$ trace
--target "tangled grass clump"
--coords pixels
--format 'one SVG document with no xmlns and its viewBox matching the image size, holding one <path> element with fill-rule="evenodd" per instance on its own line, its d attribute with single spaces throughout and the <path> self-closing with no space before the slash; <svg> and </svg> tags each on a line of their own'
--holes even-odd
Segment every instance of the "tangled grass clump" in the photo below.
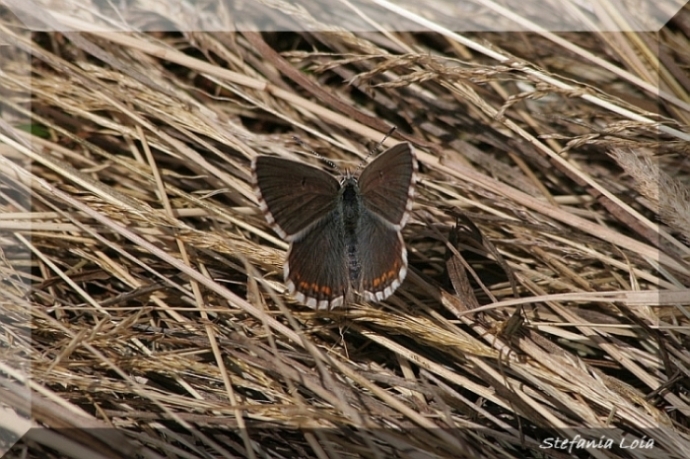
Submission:
<svg viewBox="0 0 690 459">
<path fill-rule="evenodd" d="M 27 33 L 19 19 L 0 23 L 0 40 L 8 44 L 0 73 L 3 118 L 0 125 L 0 308 L 3 318 L 0 402 L 8 414 L 0 427 L 8 436 L 38 426 L 7 454 L 25 457 L 501 457 L 683 458 L 689 450 L 690 289 L 688 80 L 682 71 L 690 66 L 689 10 L 685 8 L 659 34 L 561 34 L 511 33 L 444 36 L 430 33 L 359 34 L 342 31 L 286 33 L 113 33 L 88 29 L 88 11 L 55 19 L 78 32 Z M 284 292 L 282 266 L 287 246 L 264 221 L 251 186 L 250 164 L 255 155 L 276 155 L 318 165 L 314 152 L 352 171 L 393 126 L 398 127 L 384 147 L 405 140 L 415 145 L 420 168 L 413 214 L 403 233 L 408 249 L 409 273 L 403 285 L 384 303 L 359 302 L 326 312 L 305 308 Z M 558 449 L 549 440 L 590 439 L 591 443 Z M 138 10 L 136 21 L 155 20 L 165 12 Z"/>
</svg>

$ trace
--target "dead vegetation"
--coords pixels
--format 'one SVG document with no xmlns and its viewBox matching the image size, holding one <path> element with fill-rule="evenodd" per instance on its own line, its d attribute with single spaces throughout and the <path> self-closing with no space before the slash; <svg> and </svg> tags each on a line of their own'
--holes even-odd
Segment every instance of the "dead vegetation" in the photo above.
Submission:
<svg viewBox="0 0 690 459">
<path fill-rule="evenodd" d="M 426 33 L 357 34 L 345 32 L 299 33 L 28 33 L 17 19 L 0 22 L 0 41 L 7 43 L 0 73 L 3 120 L 0 129 L 0 303 L 3 319 L 0 402 L 8 414 L 0 430 L 15 432 L 26 426 L 27 407 L 19 394 L 32 393 L 31 425 L 51 428 L 55 437 L 38 432 L 23 439 L 26 457 L 335 457 L 570 457 L 568 451 L 540 448 L 548 438 L 612 438 L 617 447 L 570 450 L 582 458 L 683 458 L 689 449 L 690 222 L 688 124 L 690 113 L 690 11 L 686 8 L 658 34 L 562 34 L 557 36 L 515 33 L 446 36 Z M 257 208 L 249 182 L 249 163 L 256 154 L 279 155 L 317 164 L 311 149 L 345 167 L 355 167 L 393 125 L 398 129 L 386 146 L 405 138 L 417 147 L 421 175 L 413 216 L 405 231 L 411 271 L 402 287 L 384 304 L 355 304 L 323 314 L 308 310 L 283 294 L 282 263 L 287 245 L 270 230 Z M 652 449 L 618 448 L 622 437 L 654 439 Z M 87 28 L 84 17 L 58 19 L 78 31 Z"/>
</svg>

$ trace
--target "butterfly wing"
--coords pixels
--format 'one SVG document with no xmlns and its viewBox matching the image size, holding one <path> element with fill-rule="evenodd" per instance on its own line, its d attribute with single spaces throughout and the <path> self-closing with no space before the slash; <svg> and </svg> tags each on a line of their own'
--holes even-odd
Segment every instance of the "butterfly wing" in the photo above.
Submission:
<svg viewBox="0 0 690 459">
<path fill-rule="evenodd" d="M 260 206 L 272 228 L 285 240 L 292 241 L 304 235 L 312 225 L 332 211 L 338 205 L 336 200 L 340 186 L 337 180 L 324 171 L 301 163 L 281 158 L 266 156 L 257 156 L 252 163 L 252 172 L 253 182 Z"/>
<path fill-rule="evenodd" d="M 391 295 L 401 284 L 407 273 L 407 253 L 400 231 L 393 228 L 367 210 L 363 209 L 357 231 L 358 251 L 358 258 L 360 267 L 360 275 L 356 287 L 368 301 L 382 301 Z"/>
<path fill-rule="evenodd" d="M 417 168 L 416 158 L 411 144 L 404 142 L 396 145 L 383 152 L 366 167 L 360 176 L 358 182 L 364 206 L 379 217 L 390 223 L 391 228 L 399 230 L 404 226 L 407 220 L 412 206 Z"/>
<path fill-rule="evenodd" d="M 311 308 L 320 309 L 330 309 L 343 304 L 350 288 L 349 273 L 347 265 L 345 236 L 340 211 L 334 210 L 320 220 L 298 240 L 293 242 L 288 253 L 284 268 L 284 274 L 288 290 L 294 295 L 297 300 Z"/>
</svg>

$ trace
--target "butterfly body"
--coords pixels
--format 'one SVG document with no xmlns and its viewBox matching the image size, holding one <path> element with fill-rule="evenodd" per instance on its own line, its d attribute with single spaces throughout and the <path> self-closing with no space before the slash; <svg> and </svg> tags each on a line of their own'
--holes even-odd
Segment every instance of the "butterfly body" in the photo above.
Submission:
<svg viewBox="0 0 690 459">
<path fill-rule="evenodd" d="M 401 143 L 387 150 L 366 167 L 358 179 L 348 175 L 340 182 L 324 171 L 298 162 L 274 157 L 260 156 L 255 159 L 252 166 L 254 183 L 259 202 L 268 222 L 281 237 L 291 243 L 284 267 L 284 275 L 288 289 L 301 302 L 312 308 L 327 309 L 339 306 L 352 299 L 354 292 L 359 292 L 366 300 L 379 301 L 389 297 L 401 283 L 407 272 L 406 252 L 400 231 L 405 224 L 412 204 L 416 171 L 416 163 L 411 144 Z"/>
<path fill-rule="evenodd" d="M 341 219 L 343 230 L 343 235 L 346 241 L 347 267 L 349 273 L 350 287 L 354 286 L 359 287 L 359 281 L 361 270 L 361 263 L 359 259 L 357 237 L 359 236 L 357 231 L 362 210 L 361 205 L 361 200 L 356 180 L 352 178 L 347 178 L 342 186 L 340 193 L 341 205 L 342 212 Z"/>
</svg>

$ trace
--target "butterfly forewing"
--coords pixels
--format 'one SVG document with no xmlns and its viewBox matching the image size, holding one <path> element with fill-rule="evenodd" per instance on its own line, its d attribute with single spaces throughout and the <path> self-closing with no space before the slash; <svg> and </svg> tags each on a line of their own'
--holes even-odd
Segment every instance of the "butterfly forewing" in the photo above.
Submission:
<svg viewBox="0 0 690 459">
<path fill-rule="evenodd" d="M 289 291 L 301 302 L 312 308 L 321 309 L 329 309 L 342 305 L 349 289 L 350 284 L 348 274 L 347 262 L 345 257 L 346 247 L 343 227 L 339 211 L 333 211 L 318 221 L 302 238 L 291 245 L 284 268 L 284 273 Z"/>
<path fill-rule="evenodd" d="M 394 228 L 401 229 L 405 224 L 411 208 L 417 169 L 416 159 L 411 144 L 404 142 L 391 147 L 380 155 L 365 168 L 358 180 L 364 206 L 379 217 L 385 219 Z"/>
<path fill-rule="evenodd" d="M 336 200 L 340 186 L 337 180 L 327 173 L 323 171 L 310 166 L 286 159 L 264 156 L 258 156 L 252 163 L 253 179 L 260 205 L 269 222 L 282 238 L 291 241 L 300 237 L 313 225 L 319 220 L 331 212 L 338 205 Z"/>
</svg>

